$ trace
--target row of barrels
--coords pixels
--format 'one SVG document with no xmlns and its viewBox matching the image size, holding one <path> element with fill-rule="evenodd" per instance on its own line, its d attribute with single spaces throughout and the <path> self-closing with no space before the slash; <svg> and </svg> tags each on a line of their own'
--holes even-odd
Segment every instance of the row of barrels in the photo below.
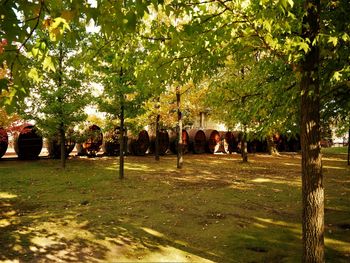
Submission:
<svg viewBox="0 0 350 263">
<path fill-rule="evenodd" d="M 182 130 L 182 149 L 184 153 L 192 152 L 196 154 L 209 153 L 225 153 L 240 152 L 240 142 L 241 134 L 238 132 L 221 132 L 210 129 L 203 130 L 197 129 Z M 102 149 L 105 155 L 116 156 L 120 154 L 120 130 L 117 128 L 112 132 L 107 133 L 103 135 L 102 130 L 96 125 L 91 125 L 87 130 L 84 142 L 76 144 L 74 140 L 68 138 L 65 143 L 67 157 L 76 146 L 78 156 L 94 156 Z M 23 128 L 19 134 L 15 136 L 14 147 L 16 153 L 20 159 L 37 159 L 43 147 L 43 139 L 33 125 L 28 125 Z M 125 153 L 139 156 L 155 152 L 156 136 L 153 134 L 149 134 L 146 130 L 142 130 L 137 136 L 126 137 L 124 144 Z M 172 131 L 159 130 L 159 154 L 163 155 L 169 152 L 177 154 L 177 133 Z M 278 151 L 298 151 L 301 145 L 297 139 L 291 140 L 284 136 L 279 136 L 274 139 Z M 253 140 L 248 143 L 248 152 L 267 152 L 267 144 L 266 140 Z M 60 158 L 60 146 L 58 140 L 54 138 L 48 141 L 47 147 L 50 157 L 55 158 Z M 4 129 L 0 128 L 0 158 L 5 154 L 8 146 L 8 137 L 7 133 Z"/>
</svg>

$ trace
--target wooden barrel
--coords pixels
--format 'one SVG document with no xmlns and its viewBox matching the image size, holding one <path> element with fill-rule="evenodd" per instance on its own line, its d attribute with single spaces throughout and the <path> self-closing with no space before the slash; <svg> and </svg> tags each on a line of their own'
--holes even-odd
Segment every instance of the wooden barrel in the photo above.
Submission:
<svg viewBox="0 0 350 263">
<path fill-rule="evenodd" d="M 17 136 L 15 136 L 14 144 L 14 148 L 16 153 L 20 159 L 30 160 L 37 159 L 42 149 L 43 145 L 43 140 L 42 136 L 39 135 L 35 126 L 31 125 L 26 125 Z"/>
<path fill-rule="evenodd" d="M 149 147 L 150 143 L 150 141 L 148 133 L 146 130 L 142 130 L 137 136 L 138 137 L 131 137 L 131 139 L 129 141 L 129 150 L 131 154 L 139 156 L 145 155 Z"/>
<path fill-rule="evenodd" d="M 113 131 L 108 132 L 105 134 L 102 146 L 102 149 L 105 155 L 110 156 L 119 156 L 120 154 L 120 127 L 116 127 Z M 124 137 L 124 152 L 126 152 L 127 148 L 127 141 L 128 141 L 127 137 Z"/>
<path fill-rule="evenodd" d="M 192 128 L 189 132 L 190 150 L 194 151 L 192 152 L 198 154 L 205 153 L 206 151 L 206 136 L 203 130 L 193 129 Z"/>
<path fill-rule="evenodd" d="M 206 148 L 207 152 L 212 153 L 217 153 L 221 151 L 222 151 L 221 142 L 221 137 L 218 131 L 217 130 L 209 129 L 208 130 L 204 130 L 205 135 L 207 139 Z"/>
<path fill-rule="evenodd" d="M 81 145 L 83 150 L 82 152 L 86 151 L 86 155 L 91 156 L 95 156 L 98 151 L 100 150 L 103 140 L 103 135 L 101 129 L 96 125 L 91 125 L 84 133 L 84 135 L 88 138 Z M 78 150 L 78 154 L 79 156 L 79 152 Z"/>
<path fill-rule="evenodd" d="M 6 153 L 8 146 L 8 135 L 6 130 L 1 127 L 0 128 L 0 158 Z"/>
<path fill-rule="evenodd" d="M 277 134 L 275 134 L 273 138 L 274 140 L 275 145 L 276 143 L 276 147 L 278 151 L 279 152 L 285 152 L 287 148 L 287 141 L 285 135 Z"/>
<path fill-rule="evenodd" d="M 80 156 L 86 156 L 87 154 L 87 152 L 83 147 L 82 143 L 77 143 L 75 147 L 76 147 L 77 155 Z"/>
<path fill-rule="evenodd" d="M 267 143 L 266 139 L 255 139 L 247 142 L 247 147 L 248 153 L 262 153 L 267 152 Z"/>
<path fill-rule="evenodd" d="M 163 129 L 159 131 L 159 153 L 160 155 L 164 155 L 167 151 L 169 148 L 170 141 L 168 132 L 164 129 Z M 150 138 L 150 152 L 153 153 L 155 152 L 155 145 L 156 137 L 155 135 L 151 135 Z"/>
<path fill-rule="evenodd" d="M 274 136 L 274 141 L 277 147 L 277 150 L 280 152 L 297 152 L 301 150 L 300 140 L 300 136 L 298 135 L 291 136 L 291 135 L 282 134 L 282 135 L 277 134 L 275 135 Z"/>
<path fill-rule="evenodd" d="M 55 159 L 57 159 L 61 158 L 61 146 L 59 141 L 57 137 L 53 137 L 48 141 L 47 148 L 49 153 L 49 157 Z M 73 150 L 75 146 L 75 142 L 74 140 L 70 138 L 66 138 L 65 145 L 66 151 L 65 153 L 66 159 Z"/>
<path fill-rule="evenodd" d="M 221 132 L 222 144 L 223 151 L 226 153 L 230 153 L 237 152 L 238 150 L 238 142 L 239 144 L 238 132 L 234 132 L 229 131 L 225 132 Z"/>
<path fill-rule="evenodd" d="M 175 154 L 177 154 L 178 150 L 178 146 L 177 148 L 178 142 L 178 137 L 177 132 L 173 131 L 171 131 L 170 134 L 170 150 Z M 182 146 L 183 154 L 185 154 L 189 152 L 189 136 L 186 130 L 183 129 L 182 132 Z"/>
<path fill-rule="evenodd" d="M 288 138 L 287 147 L 287 151 L 292 152 L 297 152 L 301 150 L 300 136 L 298 135 L 294 135 L 296 136 L 290 136 L 289 140 Z"/>
</svg>

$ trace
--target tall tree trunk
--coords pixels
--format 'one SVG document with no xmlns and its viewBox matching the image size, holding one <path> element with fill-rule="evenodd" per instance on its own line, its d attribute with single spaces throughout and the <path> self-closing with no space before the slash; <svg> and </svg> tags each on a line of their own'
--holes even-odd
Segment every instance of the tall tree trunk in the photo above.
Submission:
<svg viewBox="0 0 350 263">
<path fill-rule="evenodd" d="M 65 135 L 65 131 L 62 123 L 61 123 L 59 131 L 60 150 L 61 168 L 64 169 L 65 169 L 66 165 L 66 149 L 65 144 L 66 140 Z"/>
<path fill-rule="evenodd" d="M 59 126 L 60 149 L 61 159 L 61 165 L 62 169 L 65 169 L 66 165 L 66 153 L 65 140 L 66 142 L 64 124 L 62 121 Z M 63 85 L 63 59 L 64 57 L 62 43 L 60 43 L 59 48 L 60 55 L 59 56 L 59 60 L 58 79 L 58 86 L 60 89 Z M 57 99 L 61 104 L 61 106 L 62 106 L 64 98 L 60 95 Z M 64 116 L 63 110 L 61 107 L 60 111 L 60 114 L 63 119 Z"/>
<path fill-rule="evenodd" d="M 273 138 L 273 135 L 268 135 L 266 138 L 267 142 L 268 154 L 270 155 L 274 155 L 278 154 L 277 146 L 276 145 Z"/>
<path fill-rule="evenodd" d="M 124 102 L 122 97 L 121 99 L 121 103 L 120 120 L 120 137 L 119 141 L 120 145 L 120 149 L 119 168 L 119 179 L 124 179 L 124 139 L 124 129 L 125 131 L 124 124 Z"/>
<path fill-rule="evenodd" d="M 160 160 L 159 151 L 159 123 L 160 115 L 158 114 L 156 118 L 156 130 L 155 147 L 155 160 L 159 161 Z"/>
<path fill-rule="evenodd" d="M 156 128 L 155 126 L 156 131 L 155 146 L 155 160 L 159 161 L 160 160 L 159 151 L 159 123 L 160 119 L 159 108 L 160 107 L 159 104 L 160 99 L 158 96 L 157 100 L 156 109 L 157 113 L 156 120 Z"/>
<path fill-rule="evenodd" d="M 320 145 L 320 114 L 319 75 L 318 71 L 319 59 L 319 50 L 318 43 L 314 44 L 319 31 L 320 0 L 305 0 L 305 7 L 307 12 L 303 20 L 303 26 L 302 31 L 304 39 L 309 41 L 310 45 L 310 49 L 301 63 L 302 78 L 301 81 L 301 135 L 302 161 L 302 199 L 303 209 L 302 218 L 303 254 L 302 258 L 303 262 L 324 262 L 324 194 L 322 168 Z"/>
<path fill-rule="evenodd" d="M 246 125 L 244 125 L 243 130 L 242 136 L 241 139 L 241 152 L 242 162 L 248 162 L 248 153 L 247 149 L 246 134 Z"/>
<path fill-rule="evenodd" d="M 350 165 L 350 126 L 349 124 L 348 137 L 348 165 Z"/>
<path fill-rule="evenodd" d="M 178 136 L 178 141 L 177 148 L 178 146 L 177 157 L 177 168 L 180 169 L 183 167 L 183 149 L 182 130 L 182 115 L 180 107 L 180 102 L 181 98 L 180 89 L 178 86 L 176 89 L 177 106 L 178 120 L 177 130 Z"/>
</svg>

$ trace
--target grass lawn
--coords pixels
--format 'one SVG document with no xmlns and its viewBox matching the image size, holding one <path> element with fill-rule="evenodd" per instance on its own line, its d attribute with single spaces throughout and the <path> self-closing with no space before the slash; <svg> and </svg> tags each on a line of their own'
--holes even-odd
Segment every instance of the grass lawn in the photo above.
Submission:
<svg viewBox="0 0 350 263">
<path fill-rule="evenodd" d="M 156 162 L 152 156 L 126 158 L 126 178 L 122 182 L 117 178 L 117 158 L 74 158 L 68 161 L 66 171 L 61 170 L 57 160 L 20 161 L 0 160 L 0 262 L 286 262 L 301 262 L 301 200 L 300 155 L 283 155 L 276 157 L 265 155 L 252 155 L 248 164 L 241 163 L 239 155 L 186 155 L 183 170 L 176 170 L 176 156 L 162 157 L 160 162 Z M 346 163 L 346 155 L 325 155 L 323 161 L 326 195 L 325 224 L 326 262 L 350 262 L 350 167 Z"/>
<path fill-rule="evenodd" d="M 348 147 L 346 146 L 342 147 L 334 147 L 322 148 L 322 153 L 325 154 L 347 154 L 348 152 Z"/>
</svg>

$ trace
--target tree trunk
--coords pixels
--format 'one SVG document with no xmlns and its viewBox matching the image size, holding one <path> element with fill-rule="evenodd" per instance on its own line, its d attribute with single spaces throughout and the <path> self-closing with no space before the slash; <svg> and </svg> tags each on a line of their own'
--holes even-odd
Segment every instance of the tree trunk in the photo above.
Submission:
<svg viewBox="0 0 350 263">
<path fill-rule="evenodd" d="M 319 24 L 320 0 L 306 0 L 305 4 L 307 12 L 303 20 L 303 26 L 302 31 L 304 40 L 308 39 L 312 44 L 309 45 L 310 49 L 301 63 L 302 78 L 301 79 L 301 138 L 302 158 L 302 197 L 303 209 L 302 218 L 303 254 L 302 258 L 303 262 L 324 262 L 324 195 L 322 167 L 320 148 L 320 114 L 319 75 L 318 71 L 319 59 L 319 49 L 318 44 L 313 44 L 319 32 Z"/>
<path fill-rule="evenodd" d="M 160 104 L 160 98 L 158 95 L 157 100 L 157 102 L 155 107 L 156 109 L 157 114 L 156 119 L 156 125 L 155 130 L 156 130 L 155 147 L 155 160 L 159 161 L 160 160 L 159 151 L 159 126 L 160 116 L 159 112 Z"/>
<path fill-rule="evenodd" d="M 246 138 L 247 137 L 246 135 L 246 131 L 247 129 L 245 123 L 243 126 L 243 132 L 241 138 L 241 152 L 242 162 L 248 162 L 248 154 Z"/>
<path fill-rule="evenodd" d="M 271 155 L 277 155 L 278 153 L 278 151 L 272 135 L 268 135 L 266 139 L 267 141 L 268 154 Z"/>
<path fill-rule="evenodd" d="M 120 142 L 120 149 L 119 168 L 119 179 L 124 179 L 124 140 L 124 129 L 125 131 L 124 124 L 124 105 L 123 96 L 121 99 L 121 103 L 120 120 Z"/>
<path fill-rule="evenodd" d="M 183 167 L 183 150 L 182 131 L 182 115 L 180 107 L 180 102 L 181 96 L 179 87 L 177 87 L 176 92 L 177 104 L 178 122 L 177 129 L 178 137 L 178 141 L 177 148 L 178 146 L 177 157 L 177 168 L 180 169 Z"/>
<path fill-rule="evenodd" d="M 155 160 L 159 161 L 160 160 L 159 151 L 159 123 L 160 115 L 158 114 L 156 118 L 156 130 L 155 147 Z"/>
<path fill-rule="evenodd" d="M 350 125 L 349 123 L 348 137 L 348 165 L 350 165 Z"/>
<path fill-rule="evenodd" d="M 64 124 L 62 121 L 59 126 L 60 147 L 61 151 L 60 150 L 61 158 L 61 168 L 65 170 L 66 164 L 66 153 L 65 140 L 66 142 L 65 133 Z M 59 50 L 60 54 L 59 56 L 59 60 L 58 79 L 58 87 L 61 88 L 63 84 L 63 57 L 64 57 L 62 44 L 60 41 Z M 61 103 L 61 107 L 62 106 L 64 99 L 61 95 L 56 99 Z M 64 116 L 62 107 L 60 110 L 60 114 L 63 119 Z"/>
<path fill-rule="evenodd" d="M 65 140 L 66 142 L 64 127 L 63 129 L 63 124 L 59 125 L 61 126 L 59 130 L 60 142 L 60 150 L 61 168 L 64 169 L 65 169 L 66 165 L 66 153 Z"/>
<path fill-rule="evenodd" d="M 248 162 L 248 156 L 247 147 L 247 143 L 245 139 L 245 133 L 242 137 L 241 144 L 241 152 L 242 162 Z"/>
</svg>

